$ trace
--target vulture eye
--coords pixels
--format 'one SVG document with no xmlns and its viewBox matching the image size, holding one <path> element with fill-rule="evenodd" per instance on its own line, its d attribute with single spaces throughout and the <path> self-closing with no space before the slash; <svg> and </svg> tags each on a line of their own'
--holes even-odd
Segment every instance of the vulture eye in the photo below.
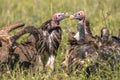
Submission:
<svg viewBox="0 0 120 80">
<path fill-rule="evenodd" d="M 59 18 L 61 15 L 58 15 Z"/>
<path fill-rule="evenodd" d="M 80 13 L 77 14 L 80 15 Z"/>
</svg>

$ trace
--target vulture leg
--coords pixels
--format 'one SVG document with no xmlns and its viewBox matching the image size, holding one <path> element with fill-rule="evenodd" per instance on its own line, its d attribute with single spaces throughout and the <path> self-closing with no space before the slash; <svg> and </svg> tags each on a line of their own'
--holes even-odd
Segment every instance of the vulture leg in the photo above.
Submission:
<svg viewBox="0 0 120 80">
<path fill-rule="evenodd" d="M 51 76 L 55 70 L 55 60 L 56 56 L 54 55 L 50 55 L 47 61 L 47 64 L 45 65 L 50 65 L 50 69 L 52 70 L 50 73 Z"/>
<path fill-rule="evenodd" d="M 46 72 L 46 68 L 47 64 L 46 66 L 48 59 L 48 55 L 47 57 L 44 53 L 43 55 L 40 55 L 40 59 L 42 66 L 42 71 L 40 72 L 45 73 Z"/>
<path fill-rule="evenodd" d="M 55 70 L 55 62 L 56 56 L 52 54 L 51 55 L 45 54 L 44 54 L 40 56 L 42 64 L 42 72 L 46 72 L 46 67 L 48 67 L 48 65 L 51 70 L 50 74 L 49 75 L 51 76 Z"/>
</svg>

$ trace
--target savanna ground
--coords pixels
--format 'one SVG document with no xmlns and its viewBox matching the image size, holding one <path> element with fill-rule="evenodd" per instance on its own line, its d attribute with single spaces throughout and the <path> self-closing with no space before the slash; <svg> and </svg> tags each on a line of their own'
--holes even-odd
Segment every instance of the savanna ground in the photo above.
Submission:
<svg viewBox="0 0 120 80">
<path fill-rule="evenodd" d="M 51 18 L 52 14 L 56 12 L 67 12 L 71 14 L 75 12 L 80 10 L 84 10 L 86 14 L 86 18 L 91 22 L 91 29 L 95 36 L 96 35 L 100 35 L 100 29 L 105 26 L 107 26 L 110 30 L 111 31 L 110 35 L 117 35 L 118 31 L 118 30 L 120 27 L 120 9 L 119 4 L 120 6 L 120 0 L 0 0 L 0 25 L 1 27 L 9 24 L 12 23 L 20 21 L 21 21 L 27 24 L 25 25 L 32 25 L 38 27 L 45 21 Z M 61 63 L 65 56 L 65 51 L 67 44 L 67 33 L 70 31 L 76 31 L 76 26 L 77 21 L 76 20 L 72 20 L 66 19 L 60 22 L 62 23 L 60 24 L 63 31 L 62 40 L 62 41 L 57 54 L 56 64 L 56 68 L 55 75 L 50 79 L 55 80 L 86 80 L 84 72 L 78 75 L 75 74 L 76 70 L 75 72 L 74 70 L 70 77 L 65 77 L 64 72 L 61 67 Z M 35 71 L 27 71 L 27 75 L 25 75 L 24 71 L 20 71 L 20 70 L 16 68 L 16 69 L 7 73 L 0 74 L 0 80 L 45 80 L 49 79 L 47 75 L 49 72 L 45 74 L 41 74 L 39 71 L 33 72 Z M 106 79 L 104 79 L 99 76 L 99 72 L 103 71 L 101 70 L 99 70 L 98 75 L 93 75 L 88 79 L 93 80 L 119 80 L 120 78 L 120 70 L 112 72 L 113 71 L 104 71 L 106 74 Z M 24 41 L 27 35 L 24 36 L 17 41 L 19 42 Z M 14 33 L 19 30 L 16 30 L 11 33 L 11 34 L 15 34 Z"/>
</svg>

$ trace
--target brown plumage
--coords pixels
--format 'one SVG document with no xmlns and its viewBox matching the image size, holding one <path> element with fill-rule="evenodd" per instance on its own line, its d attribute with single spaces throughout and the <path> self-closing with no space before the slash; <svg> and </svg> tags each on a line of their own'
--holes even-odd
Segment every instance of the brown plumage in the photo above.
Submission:
<svg viewBox="0 0 120 80">
<path fill-rule="evenodd" d="M 1 51 L 3 47 L 7 47 L 7 45 L 10 45 L 11 47 L 12 41 L 11 43 L 9 32 L 17 28 L 22 27 L 26 24 L 23 23 L 21 22 L 18 22 L 11 24 L 7 26 L 0 28 L 0 40 L 1 46 L 0 44 Z M 4 54 L 5 53 L 1 52 L 0 53 Z M 5 50 L 6 52 L 8 51 L 6 50 Z"/>
<path fill-rule="evenodd" d="M 90 22 L 87 20 L 85 20 L 85 31 L 86 35 L 85 33 L 85 39 L 87 43 L 92 44 L 97 48 L 101 47 L 102 43 L 100 37 L 96 35 L 93 35 L 91 30 L 90 27 Z"/>
<path fill-rule="evenodd" d="M 62 31 L 60 27 L 58 26 L 54 27 L 56 28 L 51 28 L 51 21 L 53 20 L 49 20 L 44 23 L 43 24 L 40 28 L 38 28 L 39 33 L 38 37 L 39 35 L 39 40 L 38 42 L 34 41 L 33 35 L 31 35 L 29 36 L 27 41 L 33 43 L 31 44 L 36 44 L 36 46 L 35 46 L 37 50 L 39 55 L 40 55 L 41 63 L 42 61 L 43 70 L 44 70 L 46 66 L 50 65 L 50 67 L 52 70 L 53 72 L 54 70 L 54 68 L 55 58 L 57 54 L 58 53 L 56 53 L 61 41 Z M 53 60 L 52 61 L 50 60 L 51 56 Z"/>
<path fill-rule="evenodd" d="M 8 39 L 9 37 L 9 32 L 17 28 L 22 27 L 26 24 L 22 23 L 23 22 L 17 22 L 12 24 L 11 24 L 7 26 L 2 27 L 0 30 L 0 42 L 1 40 L 3 47 L 4 45 L 3 41 L 4 42 L 5 42 L 9 44 L 10 43 L 12 42 L 8 41 L 5 41 L 10 39 Z M 5 45 L 6 45 L 6 44 L 5 43 Z"/>
<path fill-rule="evenodd" d="M 27 67 L 33 66 L 33 67 L 37 65 L 38 61 L 37 63 L 38 59 L 38 55 L 35 45 L 37 44 L 33 44 L 29 42 L 18 43 L 20 44 L 16 43 L 16 40 L 23 35 L 27 33 L 31 33 L 29 34 L 33 35 L 33 37 L 35 40 L 36 43 L 39 39 L 38 33 L 40 32 L 34 27 L 32 26 L 28 26 L 26 27 L 19 32 L 18 32 L 14 35 L 11 37 L 11 39 L 13 43 L 13 48 L 12 46 L 13 50 L 13 54 L 15 54 L 19 56 L 18 63 L 19 61 L 20 66 Z"/>
<path fill-rule="evenodd" d="M 11 45 L 12 47 L 12 42 L 10 38 L 11 36 L 10 37 L 9 32 L 17 28 L 25 26 L 23 25 L 25 24 L 21 22 L 18 22 L 11 24 L 7 26 L 0 28 L 0 62 L 1 66 L 3 64 L 9 64 L 10 61 L 13 60 L 10 54 L 10 52 L 12 49 Z M 1 67 L 1 69 L 2 69 L 2 68 Z"/>
<path fill-rule="evenodd" d="M 115 36 L 110 37 L 109 34 L 109 29 L 107 27 L 103 27 L 101 31 L 101 35 L 102 43 L 103 46 L 102 47 L 103 50 L 105 46 L 105 49 L 106 53 L 112 53 L 112 54 L 117 53 L 117 55 L 120 55 L 120 41 L 119 36 Z M 119 35 L 119 33 L 117 34 Z M 107 51 L 108 51 L 109 52 L 107 52 Z"/>
<path fill-rule="evenodd" d="M 14 58 L 18 60 L 15 62 L 15 60 L 11 63 L 14 63 L 12 64 L 19 63 L 20 67 L 24 68 L 28 68 L 33 67 L 33 69 L 36 65 L 37 67 L 38 59 L 38 55 L 37 51 L 35 47 L 31 46 L 31 44 L 27 43 L 19 43 L 21 44 L 17 44 L 13 50 L 12 55 L 17 55 L 19 56 Z"/>
<path fill-rule="evenodd" d="M 62 64 L 64 68 L 64 69 L 68 75 L 71 73 L 73 67 L 77 69 L 81 70 L 86 62 L 86 61 L 89 62 L 93 62 L 97 60 L 98 55 L 96 49 L 96 47 L 92 44 L 90 44 L 86 42 L 84 36 L 85 38 L 85 33 L 84 35 L 85 30 L 83 29 L 86 28 L 81 25 L 77 25 L 79 26 L 79 31 L 82 31 L 80 32 L 79 32 L 80 40 L 78 41 L 74 38 L 75 34 L 76 33 L 70 32 L 72 33 L 69 33 L 68 39 L 69 43 L 67 48 L 66 50 L 66 54 L 65 59 Z M 81 24 L 80 22 L 79 24 Z"/>
<path fill-rule="evenodd" d="M 119 37 L 118 36 L 114 36 L 110 37 L 109 33 L 110 35 L 109 30 L 107 27 L 103 27 L 101 30 L 101 36 L 102 44 L 108 46 L 112 46 L 110 47 L 117 45 L 115 46 L 120 45 L 119 41 Z M 118 35 L 119 35 L 119 34 L 118 33 Z"/>
<path fill-rule="evenodd" d="M 85 31 L 86 35 L 93 36 L 93 35 L 90 28 L 90 22 L 87 20 L 85 20 Z"/>
<path fill-rule="evenodd" d="M 63 67 L 65 71 L 68 75 L 71 73 L 73 68 L 75 68 L 81 71 L 81 70 L 84 66 L 84 64 L 91 63 L 91 62 L 95 62 L 97 60 L 98 54 L 96 48 L 95 49 L 94 45 L 91 45 L 86 43 L 84 44 L 69 44 L 66 50 L 66 54 L 65 59 L 62 64 Z"/>
<path fill-rule="evenodd" d="M 2 31 L 6 31 L 4 32 L 8 33 L 13 30 L 18 28 L 24 26 L 25 24 L 21 22 L 18 22 L 11 24 L 7 26 L 5 26 L 0 29 Z M 5 36 L 5 33 L 0 32 L 0 34 L 4 34 Z"/>
<path fill-rule="evenodd" d="M 31 26 L 28 26 L 26 27 L 20 31 L 16 33 L 16 34 L 12 36 L 8 35 L 9 37 L 10 38 L 6 38 L 10 41 L 11 41 L 12 44 L 6 44 L 6 45 L 1 47 L 0 50 L 1 48 L 1 52 L 5 51 L 3 52 L 6 53 L 6 57 L 5 55 L 6 58 L 3 57 L 2 61 L 3 59 L 4 61 L 7 60 L 7 62 L 10 66 L 12 69 L 16 63 L 19 63 L 21 67 L 27 68 L 31 66 L 33 67 L 37 66 L 38 60 L 38 54 L 35 46 L 33 46 L 37 44 L 34 44 L 34 45 L 28 42 L 21 43 L 17 43 L 16 40 L 23 35 L 27 33 L 31 33 L 33 36 L 36 42 L 39 40 L 38 37 L 39 39 L 38 35 L 38 31 L 35 27 Z M 1 55 L 2 57 L 2 52 Z"/>
<path fill-rule="evenodd" d="M 109 32 L 109 31 L 107 27 L 102 28 L 101 33 L 101 37 L 92 35 L 91 31 L 90 30 L 90 26 L 88 22 L 86 22 L 84 13 L 83 11 L 79 11 L 70 16 L 78 21 L 79 19 L 78 32 L 76 34 L 72 32 L 69 34 L 68 41 L 69 43 L 67 48 L 66 51 L 65 59 L 62 64 L 65 71 L 68 75 L 72 72 L 72 68 L 80 70 L 84 67 L 84 64 L 87 64 L 86 69 L 86 74 L 87 72 L 86 76 L 89 77 L 89 76 L 92 72 L 96 71 L 96 69 L 97 67 L 102 65 L 102 67 L 104 67 L 102 63 L 105 61 L 109 63 L 105 63 L 110 65 L 112 70 L 114 69 L 114 63 L 116 64 L 118 59 L 120 59 L 120 54 L 118 53 L 120 53 L 119 49 L 120 47 L 117 45 L 120 43 L 118 43 L 111 38 L 110 39 Z M 114 58 L 117 57 L 117 59 Z M 79 32 L 79 36 L 78 34 Z M 114 55 L 116 56 L 113 56 Z M 102 64 L 99 64 L 100 63 Z"/>
<path fill-rule="evenodd" d="M 51 73 L 54 71 L 55 67 L 55 60 L 57 53 L 57 51 L 59 47 L 61 41 L 62 33 L 61 27 L 59 25 L 61 20 L 62 20 L 66 17 L 64 13 L 55 13 L 52 18 L 52 19 L 49 20 L 45 22 L 38 28 L 39 33 L 38 37 L 39 35 L 39 41 L 37 42 L 35 42 L 33 37 L 31 34 L 28 38 L 27 41 L 33 43 L 34 43 L 37 45 L 35 46 L 37 50 L 39 55 L 40 55 L 40 58 L 42 65 L 44 71 L 45 67 L 49 65 L 52 71 Z"/>
<path fill-rule="evenodd" d="M 46 23 L 43 27 L 43 25 L 39 28 L 41 28 L 43 32 L 43 36 L 45 36 L 43 38 L 45 39 L 41 40 L 39 40 L 37 47 L 39 49 L 39 53 L 44 53 L 42 51 L 46 52 L 44 51 L 46 51 L 50 54 L 55 54 L 56 56 L 56 52 L 58 48 L 61 41 L 62 31 L 60 27 L 58 26 L 57 26 L 54 28 L 50 28 L 51 26 L 51 21 L 53 20 L 50 20 L 47 22 Z M 47 25 L 47 29 L 45 30 L 44 31 L 44 27 L 46 27 Z M 43 40 L 43 44 L 42 43 Z M 48 29 L 49 28 L 51 29 Z M 46 50 L 43 50 L 44 49 Z"/>
</svg>

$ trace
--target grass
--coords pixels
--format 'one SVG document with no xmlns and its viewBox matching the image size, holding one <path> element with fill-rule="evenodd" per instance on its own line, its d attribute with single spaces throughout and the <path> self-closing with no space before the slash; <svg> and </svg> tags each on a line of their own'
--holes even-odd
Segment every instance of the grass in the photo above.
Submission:
<svg viewBox="0 0 120 80">
<path fill-rule="evenodd" d="M 120 13 L 120 9 L 119 4 L 120 6 L 120 0 L 0 0 L 0 25 L 1 27 L 15 22 L 21 21 L 25 23 L 27 24 L 25 25 L 33 25 L 37 27 L 38 27 L 45 21 L 51 18 L 52 14 L 53 14 L 56 12 L 67 12 L 71 14 L 72 14 L 77 11 L 82 10 L 84 10 L 86 14 L 86 18 L 91 21 L 91 28 L 94 35 L 100 35 L 100 29 L 105 26 L 106 26 L 110 29 L 111 33 L 111 35 L 117 35 L 119 27 L 120 27 L 120 17 L 119 19 Z M 61 24 L 60 24 L 63 31 L 62 40 L 61 44 L 59 48 L 58 53 L 56 64 L 56 69 L 55 74 L 52 79 L 55 80 L 85 80 L 85 76 L 84 73 L 79 75 L 80 76 L 75 75 L 74 71 L 70 77 L 65 77 L 64 75 L 64 71 L 62 70 L 60 65 L 63 59 L 64 59 L 66 46 L 67 46 L 67 36 L 68 31 L 76 31 L 77 21 L 73 20 L 65 19 L 67 20 L 62 21 Z M 0 79 L 3 80 L 45 80 L 49 79 L 46 75 L 48 74 L 42 74 L 38 72 L 35 72 L 31 71 L 26 75 L 25 76 L 24 71 L 19 71 L 19 69 L 16 69 L 16 70 L 6 73 L 0 74 Z M 120 78 L 119 73 L 120 75 L 120 69 L 119 71 L 113 72 L 108 71 L 106 80 L 119 80 Z M 98 76 L 92 75 L 90 78 L 90 80 L 105 80 Z M 26 36 L 24 36 L 18 41 L 22 41 L 25 40 Z M 15 33 L 18 30 L 11 32 L 11 35 Z M 102 71 L 101 69 L 100 72 Z"/>
</svg>

